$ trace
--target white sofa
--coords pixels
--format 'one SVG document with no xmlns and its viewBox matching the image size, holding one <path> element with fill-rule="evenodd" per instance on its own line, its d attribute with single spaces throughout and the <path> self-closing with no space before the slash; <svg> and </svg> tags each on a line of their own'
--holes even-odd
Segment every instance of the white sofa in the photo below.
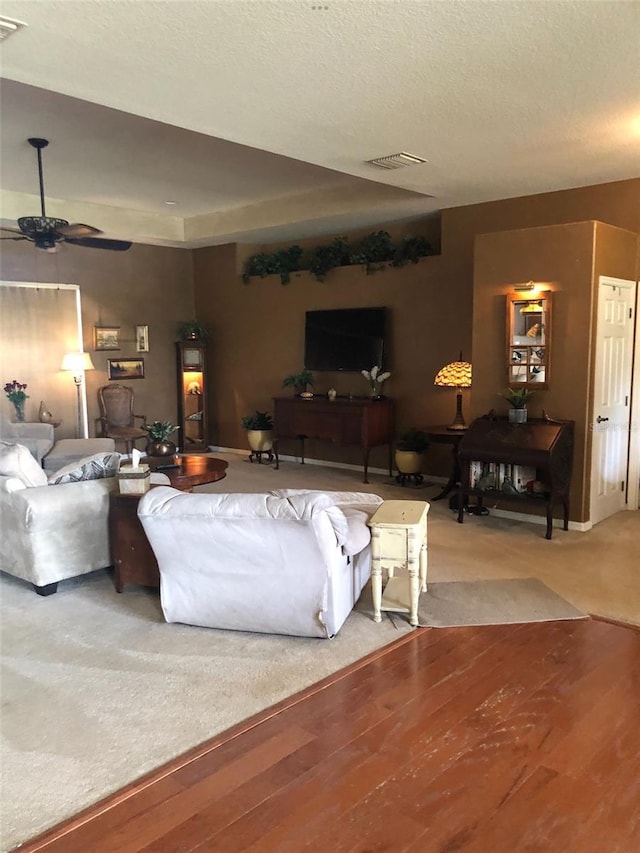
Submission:
<svg viewBox="0 0 640 853">
<path fill-rule="evenodd" d="M 166 620 L 200 626 L 300 636 L 330 638 L 336 634 L 348 616 L 370 576 L 370 532 L 366 522 L 383 500 L 377 495 L 355 492 L 327 492 L 288 490 L 263 494 L 189 494 L 165 486 L 148 491 L 139 502 L 138 515 L 158 562 L 161 580 L 161 604 Z"/>
<path fill-rule="evenodd" d="M 58 581 L 107 567 L 111 564 L 108 527 L 109 495 L 117 486 L 117 478 L 113 476 L 76 482 L 49 484 L 50 479 L 66 479 L 58 472 L 49 479 L 25 446 L 1 442 L 0 450 L 0 570 L 32 583 L 39 594 L 48 595 L 56 591 Z M 100 454 L 110 466 L 117 466 L 120 454 Z"/>
</svg>

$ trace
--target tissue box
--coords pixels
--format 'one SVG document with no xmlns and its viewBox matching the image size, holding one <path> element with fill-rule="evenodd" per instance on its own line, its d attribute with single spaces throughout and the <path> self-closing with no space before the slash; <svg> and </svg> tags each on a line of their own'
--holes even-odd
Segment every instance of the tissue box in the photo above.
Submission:
<svg viewBox="0 0 640 853">
<path fill-rule="evenodd" d="M 129 465 L 121 466 L 117 474 L 117 478 L 119 483 L 119 490 L 121 494 L 144 494 L 150 489 L 150 470 L 148 464 L 142 464 L 136 467 Z"/>
</svg>

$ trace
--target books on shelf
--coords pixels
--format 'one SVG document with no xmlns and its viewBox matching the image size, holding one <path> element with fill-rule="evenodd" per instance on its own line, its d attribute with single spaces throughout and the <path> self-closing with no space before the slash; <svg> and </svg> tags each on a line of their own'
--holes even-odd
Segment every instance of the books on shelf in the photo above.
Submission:
<svg viewBox="0 0 640 853">
<path fill-rule="evenodd" d="M 501 463 L 489 463 L 472 460 L 469 467 L 469 484 L 470 488 L 486 491 L 502 491 L 506 494 L 524 494 L 531 491 L 532 485 L 536 480 L 536 471 L 535 467 Z"/>
</svg>

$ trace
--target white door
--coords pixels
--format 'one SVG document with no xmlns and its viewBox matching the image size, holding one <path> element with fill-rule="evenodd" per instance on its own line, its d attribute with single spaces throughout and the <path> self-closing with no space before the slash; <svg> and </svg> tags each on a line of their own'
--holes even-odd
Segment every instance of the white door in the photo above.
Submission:
<svg viewBox="0 0 640 853">
<path fill-rule="evenodd" d="M 627 470 L 630 430 L 630 414 L 635 294 L 635 282 L 601 276 L 599 282 L 596 335 L 596 356 L 594 380 L 594 406 L 592 416 L 591 492 L 590 521 L 595 523 L 626 507 Z"/>
</svg>

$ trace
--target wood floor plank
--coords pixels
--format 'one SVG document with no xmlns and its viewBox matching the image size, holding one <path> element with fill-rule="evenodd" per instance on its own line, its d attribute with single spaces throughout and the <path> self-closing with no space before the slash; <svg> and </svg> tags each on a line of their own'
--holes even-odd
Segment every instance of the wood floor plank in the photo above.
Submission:
<svg viewBox="0 0 640 853">
<path fill-rule="evenodd" d="M 404 644 L 333 680 L 243 730 L 234 730 L 166 772 L 164 777 L 89 815 L 57 841 L 55 831 L 20 849 L 24 853 L 86 853 L 206 853 L 275 853 L 388 850 L 417 853 L 531 851 L 550 853 L 624 853 L 640 848 L 640 744 L 640 633 L 599 620 L 415 631 Z"/>
</svg>

